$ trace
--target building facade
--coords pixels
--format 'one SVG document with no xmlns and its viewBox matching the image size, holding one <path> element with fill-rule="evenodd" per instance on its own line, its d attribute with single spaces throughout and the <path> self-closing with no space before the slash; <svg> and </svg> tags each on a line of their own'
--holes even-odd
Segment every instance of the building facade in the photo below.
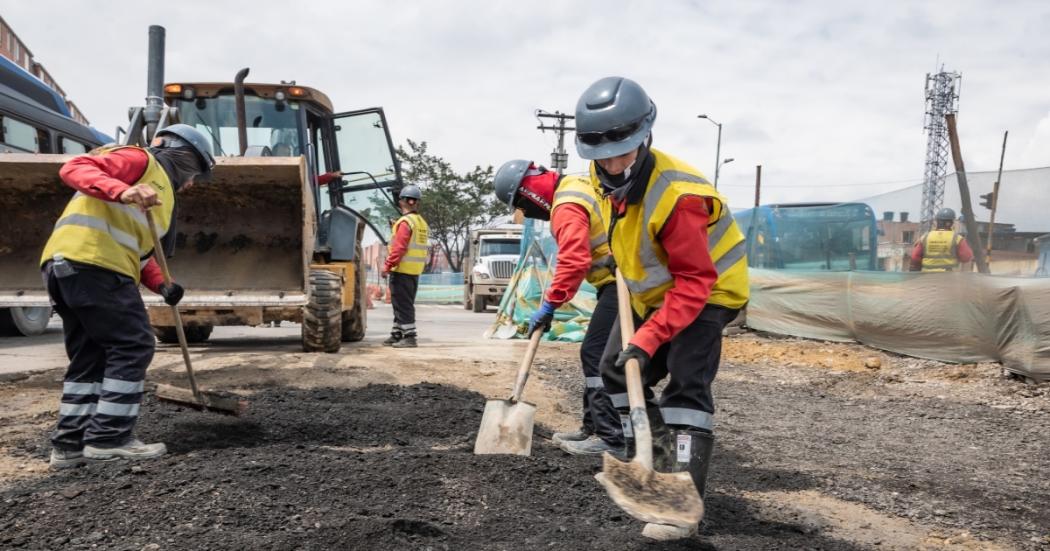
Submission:
<svg viewBox="0 0 1050 551">
<path fill-rule="evenodd" d="M 57 93 L 64 99 L 73 119 L 88 126 L 88 121 L 74 103 L 68 99 L 67 95 L 43 65 L 35 60 L 32 53 L 4 19 L 0 16 L 0 55 L 18 65 L 23 69 L 36 77 Z"/>
</svg>

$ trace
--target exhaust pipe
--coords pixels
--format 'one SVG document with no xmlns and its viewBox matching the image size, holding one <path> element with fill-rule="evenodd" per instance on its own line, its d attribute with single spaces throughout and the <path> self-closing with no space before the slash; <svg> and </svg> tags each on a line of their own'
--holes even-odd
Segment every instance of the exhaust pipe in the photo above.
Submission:
<svg viewBox="0 0 1050 551">
<path fill-rule="evenodd" d="M 248 146 L 247 141 L 246 116 L 246 112 L 244 90 L 244 81 L 249 72 L 249 68 L 242 68 L 236 75 L 234 81 L 235 102 L 239 144 L 240 151 L 239 155 L 243 157 L 245 154 Z"/>
<path fill-rule="evenodd" d="M 150 144 L 157 129 L 163 109 L 163 93 L 165 48 L 165 38 L 166 32 L 164 27 L 157 25 L 150 25 L 149 30 L 148 57 L 147 90 L 146 105 L 143 115 L 146 126 L 146 145 Z"/>
</svg>

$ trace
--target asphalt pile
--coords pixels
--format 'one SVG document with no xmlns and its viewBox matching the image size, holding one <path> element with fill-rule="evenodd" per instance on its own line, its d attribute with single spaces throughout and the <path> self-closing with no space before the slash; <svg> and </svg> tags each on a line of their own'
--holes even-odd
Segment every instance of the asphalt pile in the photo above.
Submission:
<svg viewBox="0 0 1050 551">
<path fill-rule="evenodd" d="M 165 441 L 170 455 L 150 462 L 92 465 L 15 483 L 0 490 L 0 549 L 333 549 L 635 549 L 793 548 L 854 549 L 851 544 L 827 537 L 805 524 L 764 521 L 738 491 L 751 486 L 793 488 L 806 483 L 790 473 L 751 469 L 730 452 L 717 456 L 702 536 L 690 540 L 656 545 L 639 536 L 642 525 L 615 507 L 592 476 L 600 469 L 600 459 L 569 457 L 537 436 L 532 457 L 472 455 L 472 448 L 485 400 L 481 394 L 427 383 L 412 386 L 374 385 L 356 389 L 268 389 L 253 395 L 251 412 L 239 419 L 197 412 L 147 400 L 138 434 L 146 441 Z M 44 461 L 50 448 L 43 433 L 37 438 L 16 443 L 21 452 Z M 720 493 L 719 483 L 733 490 Z"/>
</svg>

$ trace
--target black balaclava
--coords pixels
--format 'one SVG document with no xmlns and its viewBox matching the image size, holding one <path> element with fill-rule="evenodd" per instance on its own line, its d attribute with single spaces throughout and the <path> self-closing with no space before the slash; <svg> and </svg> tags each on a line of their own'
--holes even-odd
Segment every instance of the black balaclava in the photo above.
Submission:
<svg viewBox="0 0 1050 551">
<path fill-rule="evenodd" d="M 641 199 L 644 193 L 645 185 L 651 174 L 655 164 L 655 160 L 649 149 L 652 139 L 651 134 L 639 148 L 636 161 L 622 173 L 618 175 L 610 175 L 595 161 L 596 172 L 604 192 L 621 202 L 635 203 Z"/>
<path fill-rule="evenodd" d="M 202 174 L 202 165 L 199 156 L 191 146 L 173 145 L 183 141 L 170 137 L 165 137 L 161 145 L 157 147 L 149 147 L 148 150 L 162 167 L 172 184 L 173 191 L 177 193 L 187 180 L 196 179 Z M 161 239 L 161 244 L 166 258 L 171 258 L 174 254 L 177 233 L 176 222 L 178 215 L 178 200 L 176 199 L 167 233 Z"/>
</svg>

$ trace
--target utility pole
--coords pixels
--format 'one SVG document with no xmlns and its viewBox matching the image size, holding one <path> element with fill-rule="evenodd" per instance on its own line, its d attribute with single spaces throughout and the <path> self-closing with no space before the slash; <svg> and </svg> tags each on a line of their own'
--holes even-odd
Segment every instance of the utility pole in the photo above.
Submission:
<svg viewBox="0 0 1050 551">
<path fill-rule="evenodd" d="M 754 206 L 757 207 L 760 205 L 760 197 L 761 179 L 762 165 L 757 165 L 756 170 L 755 193 Z"/>
<path fill-rule="evenodd" d="M 996 180 L 993 187 L 991 202 L 991 210 L 988 235 L 987 251 L 987 255 L 990 261 L 992 251 L 994 231 L 994 226 L 1000 187 L 1001 178 L 1004 162 L 1008 131 L 1004 131 L 1004 135 L 1000 163 Z"/>
<path fill-rule="evenodd" d="M 968 239 L 972 239 L 972 247 L 979 272 L 985 274 L 991 273 L 985 255 L 985 250 L 981 243 L 977 225 L 972 209 L 968 184 L 961 152 L 954 113 L 948 113 L 945 117 L 952 158 L 953 158 L 960 191 L 963 215 L 968 235 Z"/>
<path fill-rule="evenodd" d="M 567 167 L 567 162 L 568 156 L 564 147 L 564 138 L 566 133 L 575 131 L 575 128 L 566 126 L 566 121 L 575 119 L 573 115 L 564 114 L 558 111 L 551 113 L 540 110 L 536 110 L 536 116 L 538 119 L 555 119 L 557 122 L 555 126 L 545 126 L 542 120 L 537 128 L 544 132 L 550 130 L 558 133 L 558 142 L 557 147 L 551 155 L 551 168 L 559 172 L 563 172 Z"/>
</svg>

